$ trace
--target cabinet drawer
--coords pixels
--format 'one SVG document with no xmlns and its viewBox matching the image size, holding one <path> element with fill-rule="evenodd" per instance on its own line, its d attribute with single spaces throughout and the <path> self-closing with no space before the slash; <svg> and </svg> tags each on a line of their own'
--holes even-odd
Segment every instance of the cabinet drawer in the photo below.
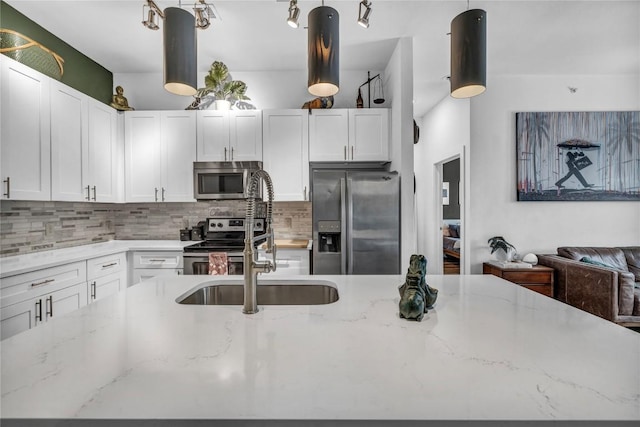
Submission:
<svg viewBox="0 0 640 427">
<path fill-rule="evenodd" d="M 31 298 L 60 289 L 77 284 L 86 282 L 86 261 L 81 261 L 35 271 L 7 277 L 1 280 L 0 296 L 4 302 L 14 303 L 20 301 L 20 294 L 28 292 L 28 297 L 25 293 L 25 298 Z"/>
<path fill-rule="evenodd" d="M 126 252 L 119 253 L 87 260 L 87 277 L 89 281 L 104 276 L 122 271 L 126 269 Z"/>
<path fill-rule="evenodd" d="M 543 283 L 546 284 L 551 283 L 551 278 L 552 272 L 540 271 L 533 271 L 529 272 L 519 271 L 503 271 L 502 277 L 506 280 L 521 284 L 539 284 Z"/>
<path fill-rule="evenodd" d="M 182 252 L 153 252 L 134 252 L 133 257 L 133 269 L 143 268 L 150 269 L 156 268 L 159 269 L 183 269 L 183 256 Z"/>
</svg>

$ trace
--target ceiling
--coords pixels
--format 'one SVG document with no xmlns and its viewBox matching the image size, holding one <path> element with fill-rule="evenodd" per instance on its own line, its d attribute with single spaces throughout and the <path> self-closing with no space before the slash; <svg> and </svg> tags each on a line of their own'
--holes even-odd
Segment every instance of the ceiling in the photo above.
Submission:
<svg viewBox="0 0 640 427">
<path fill-rule="evenodd" d="M 512 74 L 636 74 L 640 74 L 640 0 L 618 1 L 532 1 L 514 0 L 490 1 L 472 0 L 469 7 L 487 10 L 489 90 L 491 75 Z M 403 0 L 372 0 L 371 27 L 365 29 L 356 24 L 359 0 L 326 0 L 325 4 L 338 10 L 340 17 L 340 69 L 365 70 L 384 70 L 399 37 L 412 37 L 414 54 L 414 117 L 420 117 L 448 93 L 449 55 L 448 31 L 452 19 L 467 8 L 467 1 Z M 85 0 L 79 1 L 39 0 L 5 0 L 13 7 L 114 73 L 134 73 L 157 72 L 162 66 L 162 32 L 147 30 L 141 23 L 144 0 Z M 198 31 L 198 71 L 207 71 L 213 57 L 240 71 L 279 70 L 306 70 L 306 16 L 311 9 L 321 4 L 320 0 L 299 0 L 301 28 L 293 29 L 286 24 L 288 0 L 206 0 L 215 6 L 219 16 L 207 30 Z M 156 0 L 160 8 L 177 5 L 178 1 Z M 182 2 L 185 7 L 195 0 Z"/>
</svg>

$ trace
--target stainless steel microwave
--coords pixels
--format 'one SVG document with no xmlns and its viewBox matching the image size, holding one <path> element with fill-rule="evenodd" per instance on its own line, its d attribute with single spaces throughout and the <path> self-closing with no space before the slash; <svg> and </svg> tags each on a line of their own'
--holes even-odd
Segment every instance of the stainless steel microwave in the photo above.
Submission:
<svg viewBox="0 0 640 427">
<path fill-rule="evenodd" d="M 262 169 L 262 162 L 258 161 L 251 161 L 249 162 L 194 162 L 194 196 L 196 200 L 223 200 L 244 199 L 248 198 L 249 186 L 252 175 L 257 171 Z M 262 185 L 260 184 L 257 189 L 257 199 L 262 199 Z"/>
</svg>

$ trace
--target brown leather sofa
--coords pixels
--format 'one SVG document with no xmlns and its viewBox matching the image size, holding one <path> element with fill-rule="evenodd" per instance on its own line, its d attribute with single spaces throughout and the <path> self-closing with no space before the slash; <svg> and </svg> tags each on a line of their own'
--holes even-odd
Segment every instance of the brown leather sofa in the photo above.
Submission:
<svg viewBox="0 0 640 427">
<path fill-rule="evenodd" d="M 624 326 L 640 327 L 640 246 L 633 247 L 559 247 L 556 255 L 542 254 L 538 255 L 539 264 L 554 268 L 555 272 L 555 298 L 570 305 Z"/>
</svg>

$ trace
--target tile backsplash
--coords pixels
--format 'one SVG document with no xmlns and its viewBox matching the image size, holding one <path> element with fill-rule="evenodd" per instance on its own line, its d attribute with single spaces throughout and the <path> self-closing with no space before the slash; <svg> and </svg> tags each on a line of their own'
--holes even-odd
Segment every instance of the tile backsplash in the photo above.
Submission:
<svg viewBox="0 0 640 427">
<path fill-rule="evenodd" d="M 57 202 L 11 201 L 0 201 L 0 257 L 8 256 L 81 245 L 117 239 L 126 240 L 147 240 L 151 239 L 168 240 L 179 239 L 179 230 L 196 225 L 200 221 L 208 217 L 245 217 L 245 201 L 174 203 L 161 203 L 109 204 L 78 202 Z M 312 232 L 311 202 L 274 202 L 273 207 L 274 228 L 278 239 L 310 239 Z M 266 203 L 258 204 L 258 212 L 265 209 Z"/>
</svg>

